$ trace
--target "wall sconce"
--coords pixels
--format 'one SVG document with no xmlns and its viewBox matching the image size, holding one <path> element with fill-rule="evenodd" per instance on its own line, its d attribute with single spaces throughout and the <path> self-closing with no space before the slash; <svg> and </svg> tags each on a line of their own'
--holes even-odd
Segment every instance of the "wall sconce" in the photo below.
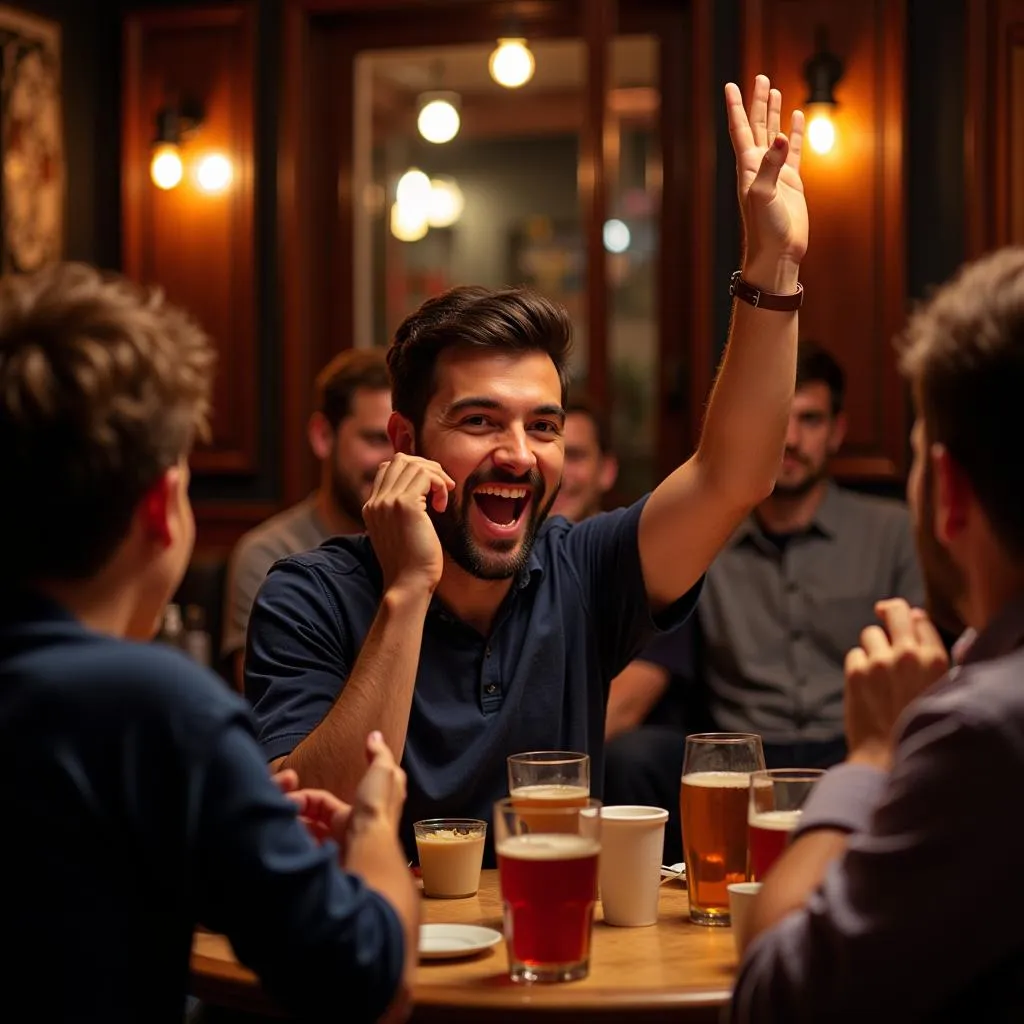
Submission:
<svg viewBox="0 0 1024 1024">
<path fill-rule="evenodd" d="M 825 29 L 820 26 L 816 31 L 816 52 L 804 65 L 803 74 L 808 87 L 808 94 L 805 104 L 805 115 L 807 119 L 807 137 L 810 147 L 819 154 L 825 154 L 831 151 L 835 142 L 835 129 L 832 116 L 838 104 L 834 94 L 835 86 L 844 75 L 844 67 L 840 58 L 828 50 Z"/>
<path fill-rule="evenodd" d="M 151 179 L 156 186 L 164 190 L 173 189 L 181 182 L 183 175 L 183 166 L 180 153 L 180 143 L 197 129 L 203 118 L 202 106 L 193 101 L 186 101 L 179 105 L 167 104 L 159 110 L 156 116 L 156 129 L 150 166 Z"/>
</svg>

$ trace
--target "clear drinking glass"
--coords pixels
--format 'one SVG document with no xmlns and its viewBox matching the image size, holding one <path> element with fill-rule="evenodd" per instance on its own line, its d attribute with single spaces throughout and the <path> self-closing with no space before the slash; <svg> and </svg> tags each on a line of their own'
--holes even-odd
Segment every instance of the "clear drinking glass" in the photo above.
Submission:
<svg viewBox="0 0 1024 1024">
<path fill-rule="evenodd" d="M 519 806 L 541 806 L 545 807 L 584 806 L 590 791 L 590 757 L 585 753 L 562 751 L 535 751 L 510 755 L 507 759 L 509 793 Z"/>
<path fill-rule="evenodd" d="M 687 736 L 680 795 L 680 810 L 691 920 L 698 924 L 726 926 L 730 923 L 727 885 L 749 880 L 747 818 L 750 775 L 765 768 L 761 739 L 758 735 L 745 733 L 706 733 Z"/>
<path fill-rule="evenodd" d="M 495 845 L 504 913 L 504 927 L 511 980 L 522 983 L 570 981 L 588 975 L 592 920 L 598 892 L 598 868 L 600 849 L 600 801 L 588 797 L 582 806 L 518 806 L 512 797 L 496 802 L 494 812 Z"/>
<path fill-rule="evenodd" d="M 759 771 L 751 774 L 748 793 L 748 820 L 751 880 L 762 880 L 774 862 L 781 855 L 800 819 L 802 807 L 814 786 L 825 773 L 822 769 L 787 768 Z"/>
</svg>

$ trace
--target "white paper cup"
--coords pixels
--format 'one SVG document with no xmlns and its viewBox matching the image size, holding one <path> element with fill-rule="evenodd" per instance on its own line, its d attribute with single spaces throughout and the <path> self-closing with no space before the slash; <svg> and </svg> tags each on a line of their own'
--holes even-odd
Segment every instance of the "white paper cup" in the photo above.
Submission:
<svg viewBox="0 0 1024 1024">
<path fill-rule="evenodd" d="M 601 846 L 599 880 L 604 921 L 610 925 L 632 927 L 653 925 L 657 922 L 665 823 L 669 811 L 656 807 L 621 805 L 602 807 L 601 812 Z"/>
<path fill-rule="evenodd" d="M 762 887 L 760 882 L 744 882 L 742 883 L 732 883 L 727 886 L 729 900 L 731 924 L 737 955 L 742 957 L 745 940 L 746 930 L 749 925 L 750 913 L 757 895 Z"/>
</svg>

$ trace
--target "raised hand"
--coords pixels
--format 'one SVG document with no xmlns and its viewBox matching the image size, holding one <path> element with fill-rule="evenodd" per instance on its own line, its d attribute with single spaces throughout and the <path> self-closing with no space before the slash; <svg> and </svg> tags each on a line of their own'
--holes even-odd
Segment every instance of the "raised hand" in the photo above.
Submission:
<svg viewBox="0 0 1024 1024">
<path fill-rule="evenodd" d="M 371 496 L 362 508 L 367 531 L 383 571 L 385 590 L 397 586 L 409 586 L 432 591 L 440 580 L 443 568 L 443 552 L 435 529 L 427 513 L 428 499 L 439 513 L 447 507 L 449 492 L 456 484 L 436 462 L 401 453 L 379 466 Z"/>
<path fill-rule="evenodd" d="M 808 213 L 799 171 L 804 131 L 804 114 L 798 110 L 793 110 L 789 139 L 781 132 L 782 93 L 771 88 L 768 77 L 759 74 L 755 80 L 749 114 L 745 112 L 740 88 L 732 82 L 726 85 L 725 92 L 729 129 L 737 164 L 737 188 L 746 236 L 745 265 L 772 273 L 775 265 L 789 264 L 796 269 L 806 252 L 808 241 Z M 757 280 L 750 283 L 778 291 L 777 282 Z"/>
<path fill-rule="evenodd" d="M 397 832 L 406 796 L 406 776 L 402 768 L 397 764 L 391 751 L 385 742 L 380 732 L 374 732 L 367 738 L 366 749 L 368 768 L 357 788 L 352 810 L 352 827 L 358 827 L 364 821 L 383 822 L 392 831 Z"/>
<path fill-rule="evenodd" d="M 885 768 L 891 756 L 895 723 L 906 707 L 932 685 L 948 670 L 948 657 L 940 636 L 924 612 L 910 607 L 902 598 L 878 602 L 876 609 L 885 629 L 873 624 L 861 633 L 861 645 L 848 653 L 844 667 L 846 680 L 845 709 L 847 742 L 851 758 L 869 761 Z"/>
</svg>

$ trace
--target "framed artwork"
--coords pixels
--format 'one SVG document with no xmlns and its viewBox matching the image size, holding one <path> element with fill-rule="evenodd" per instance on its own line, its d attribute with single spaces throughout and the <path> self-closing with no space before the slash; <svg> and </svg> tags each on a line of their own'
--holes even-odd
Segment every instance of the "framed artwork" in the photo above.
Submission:
<svg viewBox="0 0 1024 1024">
<path fill-rule="evenodd" d="M 2 179 L 0 183 L 0 268 L 4 273 L 30 271 L 62 257 L 64 241 L 65 171 L 61 95 L 60 25 L 0 4 L 0 155 L 2 159 Z"/>
</svg>

